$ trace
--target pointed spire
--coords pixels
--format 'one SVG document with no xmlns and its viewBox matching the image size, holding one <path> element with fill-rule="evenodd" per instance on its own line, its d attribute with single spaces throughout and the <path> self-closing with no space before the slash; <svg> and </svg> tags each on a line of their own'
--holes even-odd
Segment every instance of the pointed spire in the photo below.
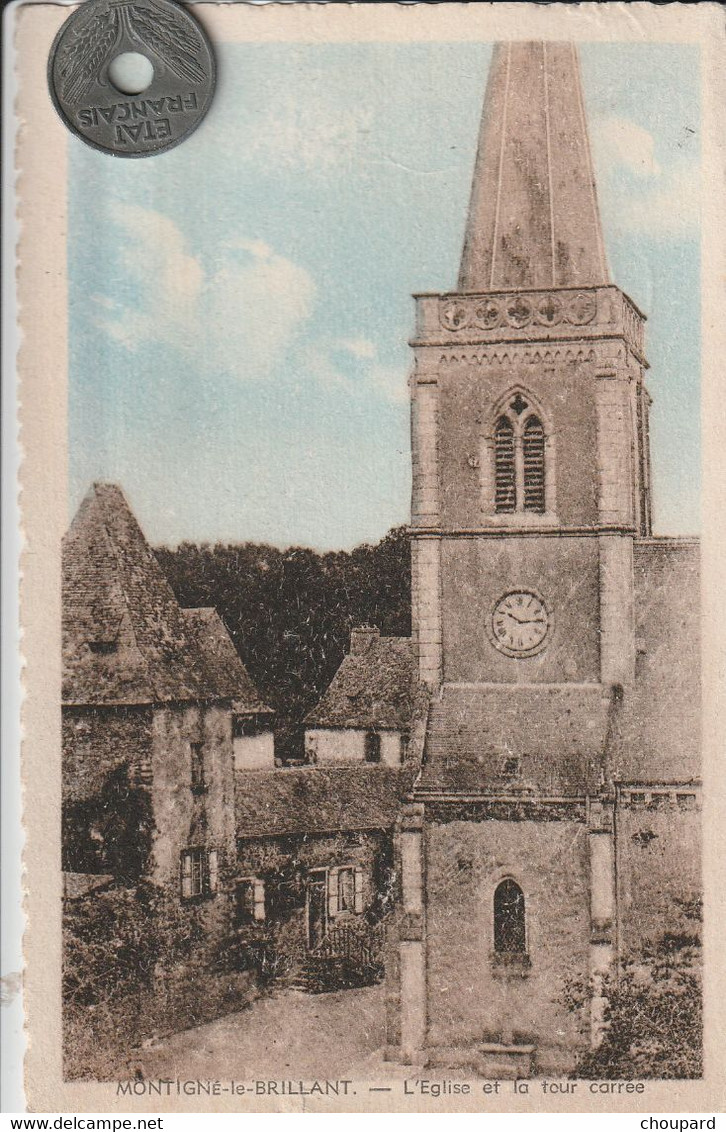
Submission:
<svg viewBox="0 0 726 1132">
<path fill-rule="evenodd" d="M 599 285 L 609 282 L 576 51 L 574 44 L 530 42 L 498 44 L 494 49 L 487 88 L 458 287 L 460 291 L 477 292 L 524 287 L 536 288 Z"/>
</svg>

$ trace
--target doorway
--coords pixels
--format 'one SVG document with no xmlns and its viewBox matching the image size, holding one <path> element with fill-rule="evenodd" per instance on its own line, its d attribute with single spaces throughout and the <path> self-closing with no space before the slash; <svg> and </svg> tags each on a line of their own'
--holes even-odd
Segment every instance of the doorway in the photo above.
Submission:
<svg viewBox="0 0 726 1132">
<path fill-rule="evenodd" d="M 326 934 L 327 928 L 327 870 L 323 869 L 310 871 L 307 882 L 306 893 L 307 946 L 309 950 L 314 950 L 321 945 Z"/>
</svg>

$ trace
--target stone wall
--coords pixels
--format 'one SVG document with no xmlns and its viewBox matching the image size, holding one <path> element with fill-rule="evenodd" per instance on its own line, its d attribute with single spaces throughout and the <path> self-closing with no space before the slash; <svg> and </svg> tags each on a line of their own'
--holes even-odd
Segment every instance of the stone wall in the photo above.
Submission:
<svg viewBox="0 0 726 1132">
<path fill-rule="evenodd" d="M 599 616 L 599 566 L 598 543 L 595 538 L 516 538 L 442 539 L 442 599 L 445 646 L 443 679 L 447 682 L 470 682 L 548 683 L 598 681 L 600 673 Z M 492 607 L 500 597 L 515 589 L 532 590 L 541 595 L 551 614 L 550 636 L 546 649 L 530 658 L 510 658 L 497 649 L 489 638 Z"/>
<path fill-rule="evenodd" d="M 507 1044 L 534 1043 L 536 1066 L 541 1073 L 564 1072 L 573 1064 L 577 1050 L 587 1045 L 586 1021 L 563 1005 L 567 980 L 587 980 L 589 972 L 590 905 L 587 828 L 575 815 L 572 820 L 542 821 L 427 821 L 425 825 L 426 923 L 428 1022 L 427 1047 L 430 1053 L 467 1049 L 487 1042 Z M 528 965 L 517 970 L 500 966 L 493 954 L 493 898 L 496 885 L 507 876 L 515 880 L 525 893 Z"/>
<path fill-rule="evenodd" d="M 575 362 L 564 365 L 532 364 L 521 349 L 499 347 L 508 356 L 505 364 L 456 363 L 455 356 L 441 373 L 439 384 L 439 462 L 441 478 L 441 524 L 443 528 L 473 528 L 495 517 L 500 524 L 503 516 L 493 516 L 484 503 L 485 487 L 491 478 L 492 441 L 497 406 L 511 389 L 523 388 L 525 401 L 529 391 L 532 407 L 543 415 L 546 434 L 555 440 L 550 449 L 551 471 L 556 485 L 555 508 L 561 526 L 581 526 L 596 523 L 598 515 L 598 474 L 594 456 L 597 446 L 597 420 L 595 400 L 595 373 L 592 365 Z"/>
<path fill-rule="evenodd" d="M 110 707 L 64 707 L 62 715 L 62 733 L 63 755 L 62 790 L 64 803 L 87 800 L 98 795 L 112 772 L 125 765 L 133 778 L 151 759 L 151 731 L 152 711 L 147 705 Z"/>
<path fill-rule="evenodd" d="M 621 789 L 616 815 L 616 840 L 619 925 L 619 949 L 623 956 L 638 952 L 644 943 L 655 941 L 665 933 L 698 933 L 699 923 L 692 918 L 694 906 L 700 900 L 702 888 L 701 867 L 701 824 L 700 791 L 684 783 L 677 787 L 651 789 L 636 785 Z"/>
</svg>

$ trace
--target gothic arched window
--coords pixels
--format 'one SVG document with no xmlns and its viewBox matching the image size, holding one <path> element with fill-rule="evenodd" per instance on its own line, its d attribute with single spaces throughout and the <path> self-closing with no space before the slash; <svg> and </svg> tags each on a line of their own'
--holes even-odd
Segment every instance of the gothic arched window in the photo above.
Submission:
<svg viewBox="0 0 726 1132">
<path fill-rule="evenodd" d="M 524 495 L 524 510 L 541 513 L 545 512 L 545 441 L 543 425 L 537 416 L 531 415 L 525 422 L 522 436 Z"/>
<path fill-rule="evenodd" d="M 507 954 L 526 954 L 525 903 L 524 895 L 518 884 L 513 879 L 505 879 L 497 887 L 494 894 L 494 949 L 496 953 Z"/>
<path fill-rule="evenodd" d="M 517 392 L 497 419 L 494 429 L 494 508 L 497 513 L 527 512 L 543 514 L 547 511 L 547 466 L 545 429 L 541 418 L 521 393 Z"/>
<path fill-rule="evenodd" d="M 502 416 L 497 423 L 495 431 L 495 508 L 497 512 L 514 512 L 516 508 L 516 484 L 514 428 L 511 422 L 506 416 Z"/>
</svg>

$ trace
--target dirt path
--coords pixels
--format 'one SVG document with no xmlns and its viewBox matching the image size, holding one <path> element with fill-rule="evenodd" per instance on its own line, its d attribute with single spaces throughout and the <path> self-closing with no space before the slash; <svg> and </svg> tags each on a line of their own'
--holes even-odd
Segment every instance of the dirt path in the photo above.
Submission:
<svg viewBox="0 0 726 1132">
<path fill-rule="evenodd" d="M 169 1078 L 235 1081 L 328 1078 L 403 1078 L 411 1074 L 412 1068 L 385 1062 L 382 1055 L 385 1042 L 384 987 L 375 987 L 316 995 L 293 990 L 281 990 L 259 1000 L 248 1009 L 200 1027 L 161 1040 L 143 1051 L 137 1062 L 145 1079 Z"/>
</svg>

